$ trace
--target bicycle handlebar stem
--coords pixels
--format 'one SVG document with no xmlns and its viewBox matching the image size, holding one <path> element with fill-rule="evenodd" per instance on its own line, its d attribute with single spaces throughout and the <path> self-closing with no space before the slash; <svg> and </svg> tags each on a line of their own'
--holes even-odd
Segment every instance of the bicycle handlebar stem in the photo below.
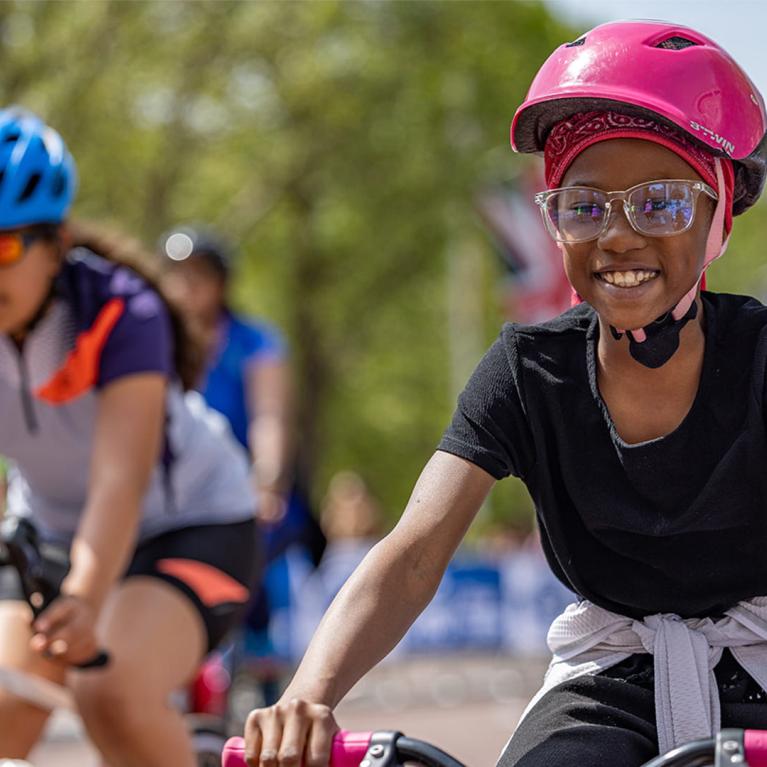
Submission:
<svg viewBox="0 0 767 767">
<path fill-rule="evenodd" d="M 744 734 L 743 729 L 724 729 L 717 734 L 716 738 L 714 767 L 742 767 L 746 764 Z"/>
</svg>

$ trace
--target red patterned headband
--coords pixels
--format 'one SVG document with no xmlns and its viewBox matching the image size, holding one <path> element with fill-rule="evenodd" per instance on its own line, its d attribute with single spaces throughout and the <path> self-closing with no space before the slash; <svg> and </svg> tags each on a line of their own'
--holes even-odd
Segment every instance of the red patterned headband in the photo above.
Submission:
<svg viewBox="0 0 767 767">
<path fill-rule="evenodd" d="M 546 184 L 550 189 L 559 186 L 565 173 L 577 155 L 593 144 L 604 140 L 620 138 L 634 138 L 655 142 L 674 152 L 684 160 L 700 175 L 702 179 L 716 190 L 717 184 L 714 155 L 688 140 L 682 132 L 664 123 L 657 122 L 651 118 L 627 115 L 610 111 L 592 111 L 573 115 L 555 125 L 547 138 L 544 150 Z M 734 173 L 731 161 L 723 160 L 722 165 L 727 203 L 725 217 L 725 231 L 730 232 L 732 224 L 732 205 L 734 182 Z"/>
</svg>

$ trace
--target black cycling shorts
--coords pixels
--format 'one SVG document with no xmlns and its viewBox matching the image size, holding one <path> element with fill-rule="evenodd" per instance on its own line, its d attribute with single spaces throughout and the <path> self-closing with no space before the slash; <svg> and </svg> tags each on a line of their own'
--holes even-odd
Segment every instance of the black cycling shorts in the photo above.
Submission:
<svg viewBox="0 0 767 767">
<path fill-rule="evenodd" d="M 246 607 L 252 590 L 261 571 L 261 548 L 257 526 L 253 519 L 237 523 L 188 527 L 164 533 L 141 543 L 137 548 L 124 577 L 147 576 L 161 579 L 180 591 L 190 600 L 202 618 L 206 630 L 209 652 L 219 643 L 231 628 L 235 627 Z M 23 599 L 17 575 L 10 566 L 0 569 L 0 600 Z"/>
</svg>

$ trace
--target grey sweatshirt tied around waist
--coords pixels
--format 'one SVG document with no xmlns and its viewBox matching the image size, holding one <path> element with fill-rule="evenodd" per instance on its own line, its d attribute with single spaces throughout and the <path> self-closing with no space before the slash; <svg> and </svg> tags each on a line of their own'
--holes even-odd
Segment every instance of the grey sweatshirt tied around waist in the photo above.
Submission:
<svg viewBox="0 0 767 767">
<path fill-rule="evenodd" d="M 727 611 L 721 619 L 683 619 L 673 614 L 658 614 L 637 620 L 614 613 L 586 601 L 570 605 L 553 623 L 548 633 L 548 643 L 553 655 L 543 686 L 528 706 L 523 718 L 544 694 L 559 684 L 583 675 L 598 673 L 619 663 L 634 654 L 651 653 L 654 661 L 656 718 L 660 753 L 695 739 L 711 737 L 720 729 L 721 715 L 718 689 L 713 671 L 720 659 L 724 648 L 729 648 L 736 661 L 750 674 L 761 687 L 767 689 L 767 597 L 757 597 L 736 605 Z"/>
</svg>

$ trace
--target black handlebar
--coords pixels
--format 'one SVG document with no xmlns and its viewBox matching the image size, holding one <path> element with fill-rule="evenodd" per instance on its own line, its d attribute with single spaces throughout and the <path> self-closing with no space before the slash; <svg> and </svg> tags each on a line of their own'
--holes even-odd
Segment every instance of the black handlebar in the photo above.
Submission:
<svg viewBox="0 0 767 767">
<path fill-rule="evenodd" d="M 27 519 L 15 517 L 5 517 L 0 524 L 0 566 L 12 566 L 18 574 L 25 599 L 36 618 L 59 596 L 61 585 L 69 569 L 69 560 L 65 550 L 42 543 L 33 525 Z M 109 663 L 109 654 L 101 651 L 88 661 L 74 665 L 80 669 L 101 668 Z"/>
<path fill-rule="evenodd" d="M 355 758 L 354 762 L 367 767 L 400 767 L 406 764 L 417 764 L 422 767 L 465 767 L 462 763 L 440 749 L 426 742 L 406 737 L 400 731 L 375 731 L 370 737 L 364 758 L 360 761 Z M 227 758 L 227 751 L 225 748 L 223 763 L 229 767 L 244 766 L 244 760 Z M 344 735 L 340 734 L 335 737 L 344 740 Z M 336 763 L 335 759 L 331 759 L 331 764 Z M 344 758 L 344 764 L 350 763 Z"/>
<path fill-rule="evenodd" d="M 748 767 L 747 757 L 753 757 L 755 764 L 764 764 L 767 753 L 767 738 L 753 738 L 767 733 L 734 729 L 724 729 L 715 738 L 693 741 L 674 749 L 647 762 L 643 767 Z M 360 763 L 378 767 L 392 767 L 413 762 L 424 767 L 465 767 L 461 763 L 443 751 L 425 742 L 406 737 L 398 732 L 380 731 L 372 735 L 365 759 Z M 225 759 L 224 764 L 232 764 Z"/>
<path fill-rule="evenodd" d="M 396 745 L 398 756 L 403 763 L 414 761 L 425 767 L 464 767 L 464 765 L 442 750 L 428 743 L 403 736 L 397 740 Z"/>
<path fill-rule="evenodd" d="M 714 739 L 705 739 L 691 742 L 683 745 L 646 763 L 643 767 L 709 767 L 714 764 L 715 744 Z"/>
<path fill-rule="evenodd" d="M 763 731 L 728 728 L 719 731 L 715 738 L 705 739 L 689 742 L 646 763 L 643 767 L 746 767 L 750 764 L 755 766 L 765 764 L 767 755 L 767 732 Z"/>
</svg>

